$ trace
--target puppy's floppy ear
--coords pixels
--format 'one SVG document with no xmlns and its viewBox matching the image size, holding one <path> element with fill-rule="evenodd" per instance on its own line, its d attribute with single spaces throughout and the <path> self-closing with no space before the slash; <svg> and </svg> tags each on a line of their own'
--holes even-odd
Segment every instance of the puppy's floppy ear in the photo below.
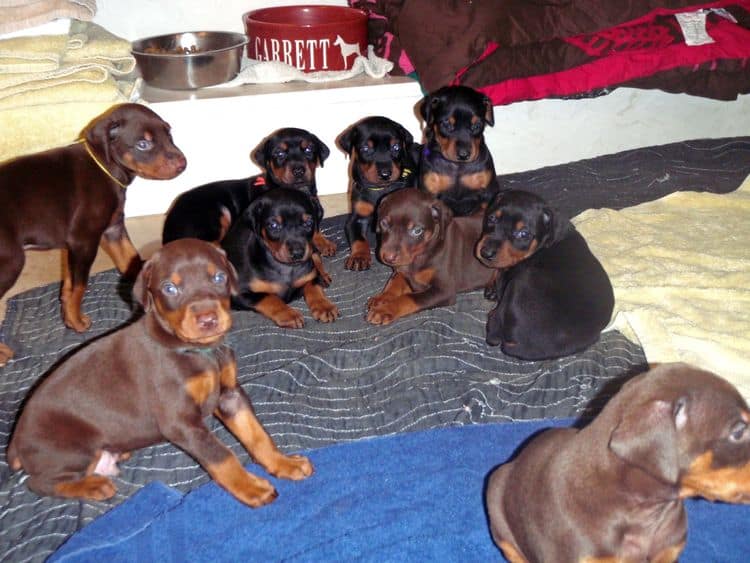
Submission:
<svg viewBox="0 0 750 563">
<path fill-rule="evenodd" d="M 145 312 L 149 312 L 153 307 L 153 302 L 149 288 L 153 269 L 153 264 L 158 258 L 160 251 L 157 251 L 151 258 L 144 263 L 137 277 L 132 290 L 133 299 L 142 306 Z"/>
<path fill-rule="evenodd" d="M 427 127 L 432 126 L 434 121 L 434 114 L 440 103 L 439 97 L 429 94 L 424 97 L 419 107 L 420 113 Z"/>
<path fill-rule="evenodd" d="M 224 249 L 216 247 L 222 257 L 222 265 L 228 276 L 228 284 L 231 295 L 236 296 L 239 292 L 239 284 L 237 271 L 234 266 L 229 260 Z"/>
<path fill-rule="evenodd" d="M 243 222 L 247 225 L 251 232 L 259 234 L 259 231 L 262 224 L 263 215 L 265 211 L 266 203 L 264 197 L 259 197 L 253 201 L 243 214 L 242 218 Z"/>
<path fill-rule="evenodd" d="M 548 207 L 543 207 L 541 214 L 541 225 L 543 229 L 538 237 L 541 243 L 545 237 L 554 235 L 555 229 L 555 223 L 554 219 L 555 215 L 552 209 Z"/>
<path fill-rule="evenodd" d="M 89 125 L 85 131 L 85 138 L 89 145 L 96 148 L 98 153 L 103 159 L 106 162 L 110 160 L 110 152 L 109 147 L 111 142 L 117 138 L 121 124 L 120 120 L 116 119 L 113 114 L 96 120 Z"/>
<path fill-rule="evenodd" d="M 485 107 L 485 112 L 484 119 L 485 123 L 491 126 L 494 126 L 494 112 L 493 105 L 491 99 L 487 96 L 483 94 L 483 100 Z"/>
<path fill-rule="evenodd" d="M 271 142 L 271 138 L 266 138 L 251 152 L 250 156 L 252 161 L 265 170 L 267 167 L 267 163 L 269 159 L 270 155 L 269 154 Z"/>
<path fill-rule="evenodd" d="M 631 405 L 610 435 L 609 448 L 618 457 L 629 464 L 638 467 L 650 475 L 666 483 L 675 484 L 679 477 L 679 461 L 677 428 L 685 425 L 687 418 L 687 401 L 684 397 L 673 401 L 655 399 L 641 405 Z"/>
<path fill-rule="evenodd" d="M 341 133 L 337 139 L 337 145 L 345 152 L 349 155 L 351 155 L 352 150 L 355 145 L 355 139 L 357 136 L 358 129 L 357 129 L 356 125 L 350 127 Z"/>
<path fill-rule="evenodd" d="M 554 215 L 553 211 L 549 208 L 548 207 L 544 207 L 542 211 L 542 221 L 544 225 L 549 226 L 552 224 L 553 217 Z"/>
<path fill-rule="evenodd" d="M 439 236 L 443 236 L 448 225 L 451 221 L 453 217 L 453 212 L 448 206 L 439 199 L 435 199 L 431 205 L 430 211 L 433 218 L 439 226 Z"/>
<path fill-rule="evenodd" d="M 319 165 L 322 169 L 324 162 L 330 154 L 330 150 L 328 146 L 324 143 L 314 134 L 309 134 L 315 143 L 317 148 Z"/>
<path fill-rule="evenodd" d="M 405 149 L 413 143 L 413 136 L 406 128 L 399 124 L 398 127 L 399 133 L 405 144 L 404 149 Z"/>
</svg>

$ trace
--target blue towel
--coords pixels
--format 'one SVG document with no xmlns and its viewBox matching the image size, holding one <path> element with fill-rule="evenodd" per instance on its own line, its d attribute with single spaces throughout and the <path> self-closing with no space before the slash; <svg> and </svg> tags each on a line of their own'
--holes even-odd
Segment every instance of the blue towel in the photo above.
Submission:
<svg viewBox="0 0 750 563">
<path fill-rule="evenodd" d="M 484 482 L 491 469 L 506 460 L 527 437 L 545 427 L 570 425 L 571 421 L 547 421 L 455 427 L 358 441 L 314 450 L 308 453 L 317 471 L 311 478 L 300 482 L 275 480 L 280 497 L 271 505 L 255 510 L 244 506 L 212 482 L 183 496 L 157 482 L 152 484 L 75 534 L 51 557 L 49 561 L 133 561 L 374 561 L 482 561 L 502 559 L 489 534 L 483 499 Z M 750 507 L 691 500 L 687 502 L 689 518 L 688 542 L 681 563 L 746 562 L 750 556 Z M 257 466 L 249 465 L 250 471 L 264 475 Z"/>
</svg>

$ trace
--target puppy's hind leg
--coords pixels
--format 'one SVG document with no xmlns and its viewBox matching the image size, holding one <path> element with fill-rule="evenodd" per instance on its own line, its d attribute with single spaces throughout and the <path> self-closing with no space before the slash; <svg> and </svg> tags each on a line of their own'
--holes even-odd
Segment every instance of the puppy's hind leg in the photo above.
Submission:
<svg viewBox="0 0 750 563">
<path fill-rule="evenodd" d="M 29 466 L 31 475 L 27 483 L 29 489 L 41 495 L 71 498 L 82 498 L 92 500 L 105 500 L 112 497 L 116 492 L 116 487 L 108 476 L 94 473 L 94 471 L 101 471 L 100 467 L 109 467 L 106 460 L 112 455 L 107 452 L 101 452 L 93 456 L 83 453 L 68 453 L 48 458 L 44 463 L 41 472 L 33 473 L 40 466 L 40 462 L 32 458 L 25 466 Z M 114 471 L 108 471 L 109 475 L 116 474 L 116 467 Z"/>
<path fill-rule="evenodd" d="M 18 278 L 23 269 L 25 262 L 25 254 L 23 248 L 19 245 L 12 245 L 5 243 L 0 250 L 0 298 L 11 288 Z M 12 358 L 14 354 L 11 348 L 0 342 L 0 366 L 4 365 Z M 0 236 L 0 240 L 8 240 L 8 238 Z"/>
<path fill-rule="evenodd" d="M 67 257 L 61 295 L 63 320 L 66 326 L 78 332 L 83 332 L 89 328 L 91 323 L 91 319 L 80 310 L 84 294 L 88 281 L 90 270 L 97 253 L 97 244 L 69 242 L 67 246 Z"/>
</svg>

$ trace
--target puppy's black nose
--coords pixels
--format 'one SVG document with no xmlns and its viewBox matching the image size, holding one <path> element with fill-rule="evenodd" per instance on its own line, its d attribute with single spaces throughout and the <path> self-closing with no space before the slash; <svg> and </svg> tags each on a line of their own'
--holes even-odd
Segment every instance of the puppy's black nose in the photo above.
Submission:
<svg viewBox="0 0 750 563">
<path fill-rule="evenodd" d="M 290 257 L 294 260 L 299 260 L 303 258 L 305 254 L 305 249 L 304 245 L 298 244 L 289 244 L 289 251 Z"/>
<path fill-rule="evenodd" d="M 489 260 L 493 259 L 496 255 L 497 253 L 496 249 L 492 248 L 487 245 L 484 245 L 480 250 L 480 255 L 484 258 L 488 260 Z"/>
<path fill-rule="evenodd" d="M 385 168 L 387 169 L 380 169 L 378 170 L 378 174 L 381 179 L 386 180 L 390 179 L 392 172 L 390 168 Z"/>
<path fill-rule="evenodd" d="M 470 149 L 464 148 L 459 148 L 457 151 L 457 158 L 462 161 L 466 161 L 470 159 L 471 153 Z"/>
<path fill-rule="evenodd" d="M 304 176 L 305 172 L 305 168 L 300 165 L 296 165 L 298 166 L 293 166 L 292 171 L 293 176 L 296 178 L 300 178 Z"/>
</svg>

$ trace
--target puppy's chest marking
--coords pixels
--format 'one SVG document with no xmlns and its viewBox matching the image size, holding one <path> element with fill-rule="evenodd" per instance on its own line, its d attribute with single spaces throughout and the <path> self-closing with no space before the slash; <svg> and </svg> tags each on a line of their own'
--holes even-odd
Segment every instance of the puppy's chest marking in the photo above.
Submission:
<svg viewBox="0 0 750 563">
<path fill-rule="evenodd" d="M 202 406 L 218 386 L 219 373 L 211 371 L 206 371 L 188 378 L 185 384 L 186 391 L 195 402 L 195 403 Z"/>
<path fill-rule="evenodd" d="M 429 171 L 423 176 L 422 180 L 424 188 L 431 193 L 435 194 L 439 194 L 450 189 L 454 184 L 455 182 L 452 176 L 439 174 L 436 172 Z"/>
<path fill-rule="evenodd" d="M 371 203 L 364 201 L 359 200 L 354 205 L 354 210 L 356 214 L 362 217 L 369 217 L 374 212 L 375 206 Z"/>
<path fill-rule="evenodd" d="M 299 288 L 314 280 L 318 276 L 317 270 L 314 269 L 297 279 L 292 284 L 294 288 Z"/>
<path fill-rule="evenodd" d="M 280 294 L 284 292 L 286 288 L 281 284 L 277 282 L 271 282 L 257 278 L 250 281 L 248 285 L 249 289 L 254 293 L 269 294 Z"/>
<path fill-rule="evenodd" d="M 471 190 L 481 190 L 486 188 L 490 183 L 492 179 L 492 173 L 488 170 L 483 170 L 481 171 L 460 176 L 459 183 L 463 186 Z"/>
</svg>

